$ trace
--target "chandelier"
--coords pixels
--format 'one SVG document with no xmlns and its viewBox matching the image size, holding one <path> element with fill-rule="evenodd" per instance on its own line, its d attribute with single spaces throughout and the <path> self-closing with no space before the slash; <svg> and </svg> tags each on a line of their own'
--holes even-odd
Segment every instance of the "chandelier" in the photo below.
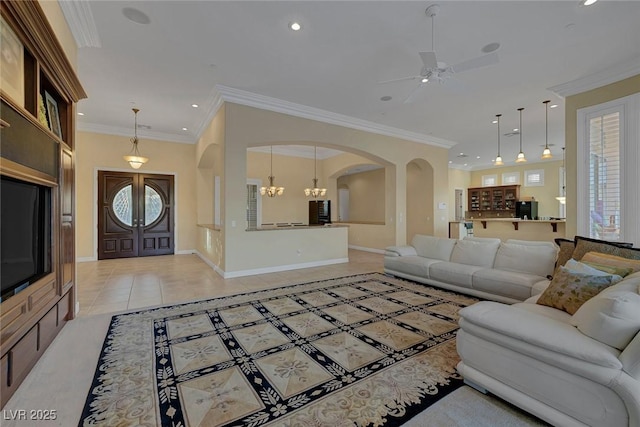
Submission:
<svg viewBox="0 0 640 427">
<path fill-rule="evenodd" d="M 317 174 L 317 147 L 314 146 L 314 178 L 312 179 L 313 183 L 313 188 L 306 188 L 304 191 L 305 196 L 310 197 L 318 198 L 319 197 L 324 197 L 326 194 L 326 188 L 318 188 L 317 181 L 318 183 Z"/>
<path fill-rule="evenodd" d="M 270 174 L 268 177 L 269 183 L 269 187 L 260 187 L 260 193 L 262 196 L 266 195 L 269 197 L 273 197 L 282 195 L 284 191 L 284 187 L 276 187 L 274 183 L 275 177 L 272 172 L 273 166 L 273 149 L 271 145 L 271 159 Z"/>
<path fill-rule="evenodd" d="M 148 162 L 149 159 L 140 155 L 138 148 L 139 141 L 137 135 L 137 114 L 140 110 L 136 108 L 131 109 L 134 113 L 134 138 L 131 139 L 132 147 L 130 154 L 123 157 L 125 161 L 129 162 L 130 166 L 134 169 L 139 169 L 144 163 Z"/>
</svg>

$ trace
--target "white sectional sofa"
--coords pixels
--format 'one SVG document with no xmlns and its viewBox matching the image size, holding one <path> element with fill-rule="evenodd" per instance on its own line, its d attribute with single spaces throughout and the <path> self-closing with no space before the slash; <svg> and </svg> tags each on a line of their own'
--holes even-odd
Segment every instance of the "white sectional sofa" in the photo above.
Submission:
<svg viewBox="0 0 640 427">
<path fill-rule="evenodd" d="M 602 291 L 583 304 L 573 316 L 559 309 L 537 304 L 538 295 L 522 303 L 507 305 L 489 301 L 481 302 L 460 311 L 460 329 L 457 336 L 457 347 L 461 360 L 457 368 L 467 383 L 483 391 L 488 391 L 557 426 L 640 427 L 640 271 Z"/>
<path fill-rule="evenodd" d="M 462 240 L 451 239 L 422 235 L 415 235 L 410 245 L 387 247 L 385 251 L 384 266 L 385 273 L 427 284 L 487 299 L 508 303 L 520 302 L 540 293 L 549 285 L 548 275 L 552 275 L 558 249 L 550 242 L 536 242 L 513 240 L 501 243 L 500 239 L 466 237 Z"/>
</svg>

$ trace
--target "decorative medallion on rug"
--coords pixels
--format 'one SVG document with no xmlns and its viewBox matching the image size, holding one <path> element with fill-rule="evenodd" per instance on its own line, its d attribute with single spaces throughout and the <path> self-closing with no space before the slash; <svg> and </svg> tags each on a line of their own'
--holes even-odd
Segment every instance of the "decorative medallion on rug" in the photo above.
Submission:
<svg viewBox="0 0 640 427">
<path fill-rule="evenodd" d="M 192 427 L 199 426 L 398 426 L 463 384 L 455 369 L 459 360 L 455 346 L 458 310 L 477 301 L 473 298 L 377 273 L 370 273 L 116 315 L 112 319 L 79 425 Z"/>
</svg>

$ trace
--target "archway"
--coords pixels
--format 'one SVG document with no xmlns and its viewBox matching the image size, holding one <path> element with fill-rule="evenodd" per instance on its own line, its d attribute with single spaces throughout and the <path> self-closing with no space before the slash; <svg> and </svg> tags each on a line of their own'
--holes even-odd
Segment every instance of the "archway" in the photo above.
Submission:
<svg viewBox="0 0 640 427">
<path fill-rule="evenodd" d="M 406 169 L 407 182 L 406 189 L 406 203 L 407 207 L 406 220 L 407 242 L 410 242 L 415 234 L 419 234 L 434 235 L 434 189 L 433 168 L 425 159 L 415 159 L 407 164 Z"/>
</svg>

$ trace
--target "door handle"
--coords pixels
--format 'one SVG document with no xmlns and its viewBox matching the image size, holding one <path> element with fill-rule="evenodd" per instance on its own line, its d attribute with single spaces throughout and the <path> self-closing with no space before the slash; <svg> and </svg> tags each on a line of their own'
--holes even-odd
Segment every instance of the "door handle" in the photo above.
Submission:
<svg viewBox="0 0 640 427">
<path fill-rule="evenodd" d="M 145 223 L 144 225 L 144 221 L 142 218 L 138 220 L 139 225 L 137 226 L 141 227 L 144 227 Z"/>
<path fill-rule="evenodd" d="M 133 226 L 136 227 L 137 227 L 137 219 L 133 219 Z"/>
</svg>

